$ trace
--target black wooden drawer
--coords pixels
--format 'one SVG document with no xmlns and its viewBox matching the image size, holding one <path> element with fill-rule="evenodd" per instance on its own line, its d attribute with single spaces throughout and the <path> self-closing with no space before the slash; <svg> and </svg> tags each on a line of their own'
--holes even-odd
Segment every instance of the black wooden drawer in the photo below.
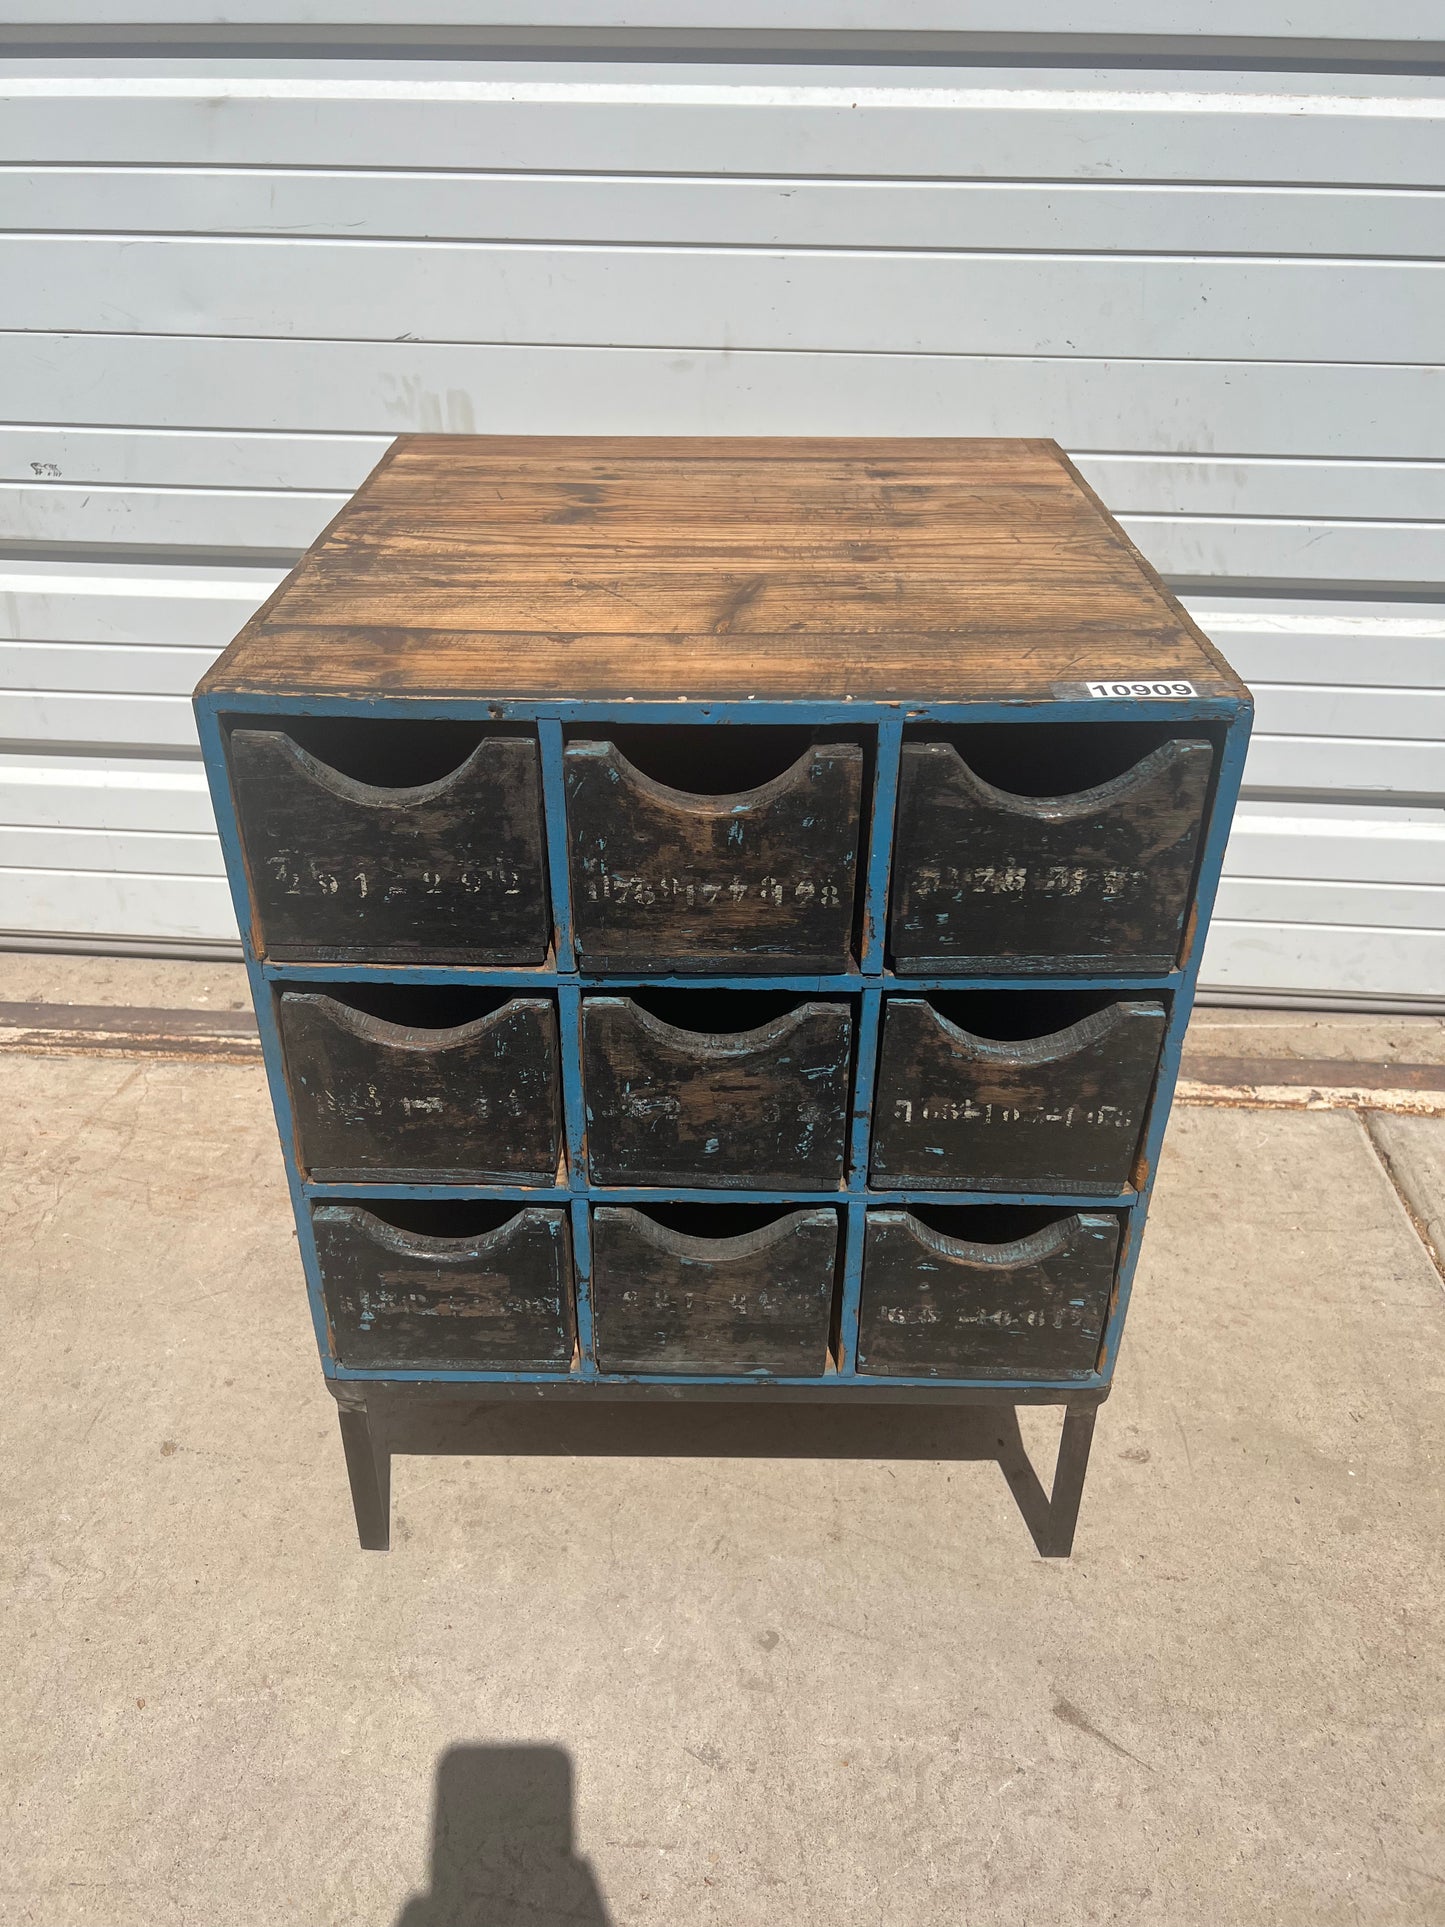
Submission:
<svg viewBox="0 0 1445 1927">
<path fill-rule="evenodd" d="M 387 1221 L 359 1204 L 313 1205 L 312 1222 L 334 1351 L 339 1363 L 358 1368 L 382 1367 L 566 1372 L 573 1356 L 575 1328 L 570 1230 L 565 1206 L 400 1205 L 387 1201 L 388 1219 L 409 1215 L 419 1229 Z M 484 1228 L 457 1230 L 469 1218 Z"/>
<path fill-rule="evenodd" d="M 954 998 L 894 997 L 885 1006 L 870 1164 L 872 1182 L 888 1188 L 932 1187 L 1002 1191 L 1117 1192 L 1130 1182 L 1160 1054 L 1167 1017 L 1158 1001 L 1069 999 L 1027 991 L 980 1001 L 982 1017 L 995 1010 L 994 1029 L 982 1035 L 946 1015 Z M 1100 1005 L 1067 1022 L 1078 1002 Z"/>
<path fill-rule="evenodd" d="M 577 741 L 564 751 L 574 930 L 580 963 L 589 970 L 637 973 L 847 969 L 851 953 L 860 831 L 863 751 L 852 742 L 820 743 L 806 749 L 783 773 L 750 789 L 709 795 L 669 786 L 643 773 L 613 741 Z"/>
<path fill-rule="evenodd" d="M 557 1008 L 550 997 L 491 998 L 406 989 L 349 987 L 347 1000 L 311 991 L 284 990 L 279 999 L 279 1018 L 301 1167 L 325 1182 L 369 1178 L 554 1183 L 562 1157 Z M 455 1003 L 497 1005 L 482 1015 L 437 1027 Z"/>
<path fill-rule="evenodd" d="M 964 753 L 950 741 L 907 742 L 903 747 L 889 939 L 895 963 L 904 972 L 1025 974 L 1084 970 L 1107 965 L 1121 970 L 1164 971 L 1177 961 L 1213 758 L 1207 740 L 1168 739 L 1108 782 L 1053 796 L 1013 793 L 982 776 L 967 760 L 967 732 Z M 1056 780 L 1062 758 L 1029 756 L 1026 725 L 1019 736 L 1017 770 L 1037 769 L 1036 781 Z"/>
<path fill-rule="evenodd" d="M 594 1183 L 749 1186 L 767 1189 L 829 1189 L 842 1184 L 851 1064 L 852 1014 L 847 1002 L 779 1000 L 762 993 L 683 992 L 661 995 L 673 1023 L 628 996 L 597 996 L 582 1001 L 583 1066 L 589 1172 Z M 782 1014 L 767 1015 L 776 1002 L 789 1006 Z"/>
<path fill-rule="evenodd" d="M 283 730 L 236 727 L 229 738 L 230 772 L 262 950 L 276 960 L 531 964 L 545 960 L 551 927 L 545 879 L 538 750 L 533 736 L 485 735 L 448 772 L 426 782 L 364 782 L 329 765 Z M 388 755 L 388 736 L 356 736 L 317 727 L 311 738 L 322 749 L 334 739 L 354 765 L 402 778 L 434 763 L 422 733 L 420 757 Z M 366 732 L 408 731 L 412 743 L 428 725 L 365 724 Z"/>
<path fill-rule="evenodd" d="M 858 1340 L 858 1370 L 869 1375 L 958 1378 L 1047 1379 L 1087 1375 L 1095 1369 L 1114 1280 L 1120 1225 L 1114 1214 L 1084 1213 L 1055 1218 L 1010 1237 L 1006 1217 L 1030 1226 L 1048 1214 L 961 1209 L 929 1213 L 948 1233 L 904 1210 L 881 1209 L 868 1212 Z"/>
<path fill-rule="evenodd" d="M 667 1215 L 677 1223 L 705 1224 L 707 1236 L 679 1230 L 638 1209 L 603 1205 L 592 1216 L 592 1290 L 598 1364 L 604 1372 L 821 1376 L 826 1364 L 839 1244 L 839 1214 L 832 1208 L 794 1211 L 758 1225 L 759 1212 L 736 1206 L 691 1212 L 675 1207 Z"/>
</svg>

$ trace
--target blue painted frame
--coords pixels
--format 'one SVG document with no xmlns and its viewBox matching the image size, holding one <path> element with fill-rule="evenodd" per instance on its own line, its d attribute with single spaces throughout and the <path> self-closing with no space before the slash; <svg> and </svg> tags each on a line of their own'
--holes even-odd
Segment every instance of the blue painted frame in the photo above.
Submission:
<svg viewBox="0 0 1445 1927">
<path fill-rule="evenodd" d="M 571 1378 L 603 1385 L 708 1386 L 858 1384 L 958 1393 L 1014 1391 L 1031 1400 L 1107 1393 L 1115 1367 L 1204 945 L 1242 775 L 1252 716 L 1249 703 L 1227 700 L 929 702 L 617 702 L 207 695 L 196 698 L 198 729 L 249 975 L 323 1371 L 336 1380 L 556 1384 L 559 1374 L 350 1368 L 336 1362 L 331 1344 L 309 1209 L 312 1200 L 453 1197 L 569 1203 L 574 1254 L 578 1343 Z M 905 726 L 981 722 L 1137 721 L 1145 718 L 1183 729 L 1198 723 L 1225 724 L 1201 847 L 1194 917 L 1183 962 L 1170 972 L 1010 976 L 906 976 L 890 970 L 886 957 L 887 898 L 900 758 Z M 230 792 L 225 746 L 227 717 L 358 716 L 429 717 L 537 725 L 554 938 L 549 962 L 534 968 L 273 963 L 255 952 L 245 858 Z M 622 976 L 578 971 L 572 939 L 562 764 L 564 729 L 568 724 L 837 725 L 874 732 L 873 780 L 867 818 L 860 954 L 855 970 L 827 975 Z M 888 992 L 966 988 L 1167 991 L 1171 1007 L 1143 1145 L 1144 1183 L 1136 1190 L 1100 1196 L 869 1188 L 866 1177 L 881 1006 Z M 324 980 L 556 989 L 561 1030 L 566 1183 L 545 1186 L 312 1183 L 299 1167 L 275 1009 L 275 987 Z M 581 997 L 605 986 L 753 989 L 853 995 L 857 1013 L 853 1097 L 846 1182 L 835 1192 L 596 1186 L 587 1183 L 580 1033 Z M 1078 1377 L 1028 1380 L 896 1378 L 857 1374 L 856 1359 L 867 1208 L 911 1204 L 1022 1204 L 1056 1209 L 1116 1211 L 1124 1220 L 1120 1259 L 1097 1371 Z M 837 1205 L 844 1215 L 838 1315 L 839 1351 L 821 1380 L 760 1374 L 700 1375 L 601 1373 L 596 1360 L 592 1317 L 590 1211 L 600 1201 Z"/>
</svg>

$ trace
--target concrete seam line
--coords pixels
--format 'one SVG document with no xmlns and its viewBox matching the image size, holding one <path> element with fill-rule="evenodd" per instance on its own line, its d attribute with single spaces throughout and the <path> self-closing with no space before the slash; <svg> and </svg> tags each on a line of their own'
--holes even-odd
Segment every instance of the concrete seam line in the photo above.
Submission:
<svg viewBox="0 0 1445 1927">
<path fill-rule="evenodd" d="M 1445 1093 L 1402 1089 L 1371 1089 L 1349 1084 L 1279 1085 L 1260 1084 L 1218 1085 L 1192 1080 L 1185 1074 L 1176 1087 L 1174 1102 L 1177 1108 L 1237 1108 L 1261 1110 L 1385 1112 L 1396 1115 L 1445 1116 Z"/>
<path fill-rule="evenodd" d="M 1411 1184 L 1403 1178 L 1388 1148 L 1377 1131 L 1368 1112 L 1360 1112 L 1359 1116 L 1366 1138 L 1434 1268 L 1445 1287 L 1445 1253 L 1436 1243 L 1430 1231 L 1428 1219 L 1422 1215 Z"/>
<path fill-rule="evenodd" d="M 155 1056 L 180 1061 L 253 1065 L 261 1062 L 260 1045 L 251 1050 L 219 1040 L 213 1044 L 195 1039 L 174 1042 L 158 1039 L 138 1040 L 130 1038 L 25 1037 L 12 1042 L 0 1035 L 0 1055 L 26 1055 L 39 1057 L 94 1056 L 141 1058 Z"/>
<path fill-rule="evenodd" d="M 1347 1058 L 1230 1058 L 1185 1048 L 1179 1074 L 1182 1082 L 1205 1088 L 1286 1088 L 1399 1092 L 1418 1091 L 1438 1093 L 1445 1100 L 1445 1064 L 1363 1060 Z"/>
<path fill-rule="evenodd" d="M 253 1012 L 0 1002 L 0 1053 L 51 1055 L 58 1054 L 153 1055 L 239 1062 L 255 1062 L 262 1052 Z"/>
</svg>

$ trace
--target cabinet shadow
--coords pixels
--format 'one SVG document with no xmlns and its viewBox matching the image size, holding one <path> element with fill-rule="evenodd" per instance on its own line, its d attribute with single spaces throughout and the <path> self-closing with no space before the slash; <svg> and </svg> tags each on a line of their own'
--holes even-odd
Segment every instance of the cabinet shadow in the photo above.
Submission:
<svg viewBox="0 0 1445 1927">
<path fill-rule="evenodd" d="M 435 1786 L 429 1891 L 410 1898 L 396 1919 L 396 1927 L 577 1927 L 611 1927 L 612 1921 L 588 1862 L 574 1851 L 572 1762 L 559 1746 L 468 1744 L 451 1747 L 439 1760 Z"/>
<path fill-rule="evenodd" d="M 390 1395 L 368 1399 L 371 1422 L 386 1454 L 542 1456 L 903 1460 L 992 1462 L 999 1467 L 1037 1551 L 1046 1558 L 1069 1555 L 1094 1423 L 1094 1401 L 1082 1401 L 1065 1416 L 1052 1491 L 1040 1480 L 1022 1438 L 1016 1409 L 1010 1405 L 860 1405 L 849 1408 L 796 1404 L 734 1404 L 723 1401 L 632 1404 L 491 1403 L 463 1397 L 434 1401 Z"/>
</svg>

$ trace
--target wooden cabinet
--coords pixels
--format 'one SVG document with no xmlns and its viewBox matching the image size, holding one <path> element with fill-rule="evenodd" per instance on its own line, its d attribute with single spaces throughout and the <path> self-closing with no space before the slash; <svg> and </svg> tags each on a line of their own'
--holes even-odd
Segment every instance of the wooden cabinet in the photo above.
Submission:
<svg viewBox="0 0 1445 1927">
<path fill-rule="evenodd" d="M 342 1425 L 364 1544 L 385 1543 L 385 1424 L 400 1403 L 471 1399 L 1059 1403 L 1067 1414 L 1048 1552 L 1067 1550 L 1094 1410 L 1109 1391 L 1249 727 L 1249 695 L 1049 442 L 404 437 L 201 683 L 196 713 L 266 1052 L 314 1325 Z"/>
</svg>

